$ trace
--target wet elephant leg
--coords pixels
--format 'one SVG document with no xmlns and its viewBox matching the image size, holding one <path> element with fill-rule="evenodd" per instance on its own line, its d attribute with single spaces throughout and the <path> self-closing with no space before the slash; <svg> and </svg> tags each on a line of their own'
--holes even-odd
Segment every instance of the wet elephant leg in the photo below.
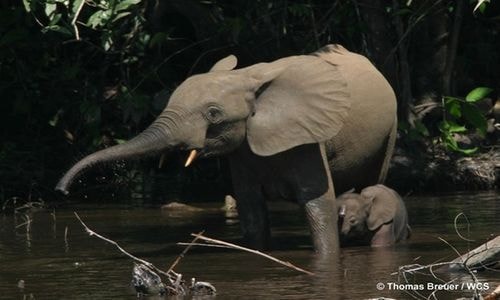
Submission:
<svg viewBox="0 0 500 300">
<path fill-rule="evenodd" d="M 270 231 L 267 207 L 264 196 L 262 192 L 261 185 L 254 181 L 252 177 L 242 165 L 236 162 L 231 162 L 231 169 L 234 192 L 237 203 L 237 208 L 241 227 L 244 239 L 250 247 L 263 250 L 269 248 L 270 235 Z"/>
<path fill-rule="evenodd" d="M 325 148 L 322 144 L 320 148 L 323 160 L 323 164 L 327 171 L 328 181 L 328 189 L 326 193 L 319 197 L 308 201 L 304 206 L 304 207 L 309 224 L 314 245 L 316 251 L 321 254 L 339 253 L 338 225 L 337 223 L 338 217 L 335 208 L 335 195 L 331 177 L 326 157 Z"/>
<path fill-rule="evenodd" d="M 255 190 L 250 190 L 250 188 L 236 192 L 237 200 L 237 208 L 241 227 L 244 239 L 246 240 L 250 247 L 263 250 L 269 248 L 270 232 L 266 202 L 260 192 L 256 192 L 259 188 L 255 186 Z"/>
<path fill-rule="evenodd" d="M 315 249 L 319 253 L 323 254 L 332 253 L 337 253 L 339 249 L 338 234 L 336 220 L 331 216 L 335 215 L 330 198 L 326 196 L 323 196 L 310 201 L 305 204 L 306 215 L 308 220 Z"/>
<path fill-rule="evenodd" d="M 374 247 L 380 247 L 389 246 L 395 244 L 396 241 L 393 232 L 394 232 L 393 228 L 393 224 L 392 223 L 390 224 L 385 224 L 380 227 L 374 235 L 371 241 L 371 246 Z"/>
</svg>

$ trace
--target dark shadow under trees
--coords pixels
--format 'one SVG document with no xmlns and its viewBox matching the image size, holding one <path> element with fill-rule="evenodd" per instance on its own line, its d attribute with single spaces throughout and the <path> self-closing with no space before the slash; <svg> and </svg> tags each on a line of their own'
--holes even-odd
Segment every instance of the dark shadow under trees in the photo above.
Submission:
<svg viewBox="0 0 500 300">
<path fill-rule="evenodd" d="M 339 43 L 370 58 L 392 84 L 398 96 L 400 122 L 412 130 L 401 131 L 402 145 L 417 144 L 425 148 L 425 141 L 440 135 L 437 125 L 443 113 L 436 110 L 415 122 L 413 107 L 430 102 L 440 104 L 443 96 L 463 97 L 475 87 L 486 86 L 495 90 L 488 96 L 493 106 L 500 88 L 498 78 L 500 38 L 498 20 L 500 13 L 498 0 L 486 3 L 474 11 L 475 1 L 358 1 L 199 1 L 195 0 L 125 1 L 121 6 L 97 5 L 91 1 L 71 0 L 67 6 L 61 2 L 25 0 L 0 2 L 0 93 L 1 97 L 0 202 L 15 196 L 27 198 L 53 198 L 52 188 L 57 179 L 72 162 L 93 151 L 128 139 L 143 129 L 162 109 L 175 86 L 189 75 L 206 71 L 213 62 L 223 56 L 232 53 L 238 55 L 240 67 L 289 55 L 309 53 L 328 43 Z M 200 162 L 196 168 L 178 173 L 179 157 L 170 157 L 169 170 L 156 168 L 158 161 L 139 162 L 125 167 L 119 163 L 110 169 L 94 172 L 85 178 L 82 187 L 90 194 L 94 185 L 107 187 L 107 192 L 124 198 L 149 196 L 162 202 L 169 198 L 188 197 L 190 187 L 201 184 L 214 185 L 224 194 L 227 169 L 223 160 Z M 423 125 L 429 134 L 417 134 L 416 141 L 409 136 L 409 132 L 422 132 Z"/>
</svg>

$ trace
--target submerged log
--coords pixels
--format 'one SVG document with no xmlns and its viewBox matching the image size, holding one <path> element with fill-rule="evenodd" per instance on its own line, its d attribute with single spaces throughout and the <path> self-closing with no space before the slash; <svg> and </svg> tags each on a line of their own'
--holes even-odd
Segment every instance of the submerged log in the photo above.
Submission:
<svg viewBox="0 0 500 300">
<path fill-rule="evenodd" d="M 141 294 L 158 295 L 164 295 L 167 291 L 164 283 L 162 282 L 161 277 L 150 268 L 143 264 L 134 263 L 132 274 L 132 284 L 135 289 L 137 293 Z"/>
<path fill-rule="evenodd" d="M 202 208 L 201 208 L 177 202 L 171 202 L 169 203 L 161 206 L 161 210 L 164 211 L 182 213 L 186 213 L 201 212 L 206 211 Z"/>
<path fill-rule="evenodd" d="M 489 268 L 492 269 L 500 269 L 500 235 L 499 235 L 478 247 L 459 257 L 452 261 L 447 270 L 454 271 L 459 271 L 463 270 L 467 268 L 471 270 L 481 270 Z"/>
</svg>

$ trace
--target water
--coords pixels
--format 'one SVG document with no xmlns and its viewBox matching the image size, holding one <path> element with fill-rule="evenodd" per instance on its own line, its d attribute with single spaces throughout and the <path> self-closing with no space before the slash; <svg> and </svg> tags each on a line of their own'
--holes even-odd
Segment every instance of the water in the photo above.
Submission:
<svg viewBox="0 0 500 300">
<path fill-rule="evenodd" d="M 198 280 L 211 282 L 217 289 L 217 299 L 363 299 L 382 296 L 400 299 L 416 299 L 406 292 L 389 289 L 389 284 L 398 282 L 397 270 L 400 265 L 415 264 L 426 264 L 455 259 L 456 251 L 437 237 L 442 238 L 462 253 L 482 243 L 490 234 L 500 234 L 500 193 L 489 192 L 417 197 L 408 197 L 406 201 L 413 230 L 412 237 L 408 242 L 384 249 L 371 249 L 367 247 L 343 248 L 339 260 L 322 259 L 313 254 L 303 215 L 297 206 L 286 203 L 270 203 L 274 248 L 272 255 L 314 272 L 317 276 L 306 275 L 251 254 L 210 248 L 193 248 L 175 269 L 187 279 L 194 277 Z M 115 247 L 85 233 L 72 211 L 77 212 L 91 229 L 116 241 L 128 251 L 153 263 L 163 269 L 167 269 L 184 247 L 178 246 L 176 242 L 191 240 L 190 233 L 205 230 L 205 235 L 231 242 L 240 243 L 239 227 L 226 219 L 223 213 L 217 210 L 218 203 L 206 204 L 207 212 L 171 215 L 156 208 L 139 208 L 114 205 L 100 206 L 74 206 L 55 210 L 55 219 L 52 211 L 41 211 L 32 214 L 31 230 L 27 232 L 23 217 L 0 213 L 0 299 L 22 299 L 31 295 L 36 299 L 137 299 L 130 285 L 132 261 L 120 253 Z M 489 271 L 476 274 L 480 282 L 489 284 L 491 290 L 500 284 L 500 272 Z M 461 234 L 477 241 L 469 244 L 458 237 L 454 228 L 454 217 L 461 212 L 465 212 L 471 225 L 468 232 L 463 218 L 458 220 Z M 427 282 L 438 282 L 422 274 L 417 278 L 409 276 L 410 283 L 426 285 L 419 293 L 426 297 L 432 292 L 426 289 Z M 459 284 L 471 281 L 466 274 L 440 274 L 443 280 Z M 445 291 L 436 293 L 437 299 L 454 299 L 468 294 L 464 291 L 454 292 Z M 376 283 L 384 283 L 384 290 L 377 290 Z M 24 280 L 25 288 L 17 287 L 19 280 Z"/>
</svg>

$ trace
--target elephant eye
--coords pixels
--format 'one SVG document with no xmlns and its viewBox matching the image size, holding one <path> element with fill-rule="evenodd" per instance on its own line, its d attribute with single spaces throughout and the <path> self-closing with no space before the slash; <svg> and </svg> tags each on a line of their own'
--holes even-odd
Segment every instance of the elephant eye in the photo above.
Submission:
<svg viewBox="0 0 500 300">
<path fill-rule="evenodd" d="M 206 119 L 213 124 L 217 124 L 221 122 L 223 117 L 223 113 L 221 109 L 219 107 L 213 106 L 209 106 L 205 114 Z"/>
</svg>

